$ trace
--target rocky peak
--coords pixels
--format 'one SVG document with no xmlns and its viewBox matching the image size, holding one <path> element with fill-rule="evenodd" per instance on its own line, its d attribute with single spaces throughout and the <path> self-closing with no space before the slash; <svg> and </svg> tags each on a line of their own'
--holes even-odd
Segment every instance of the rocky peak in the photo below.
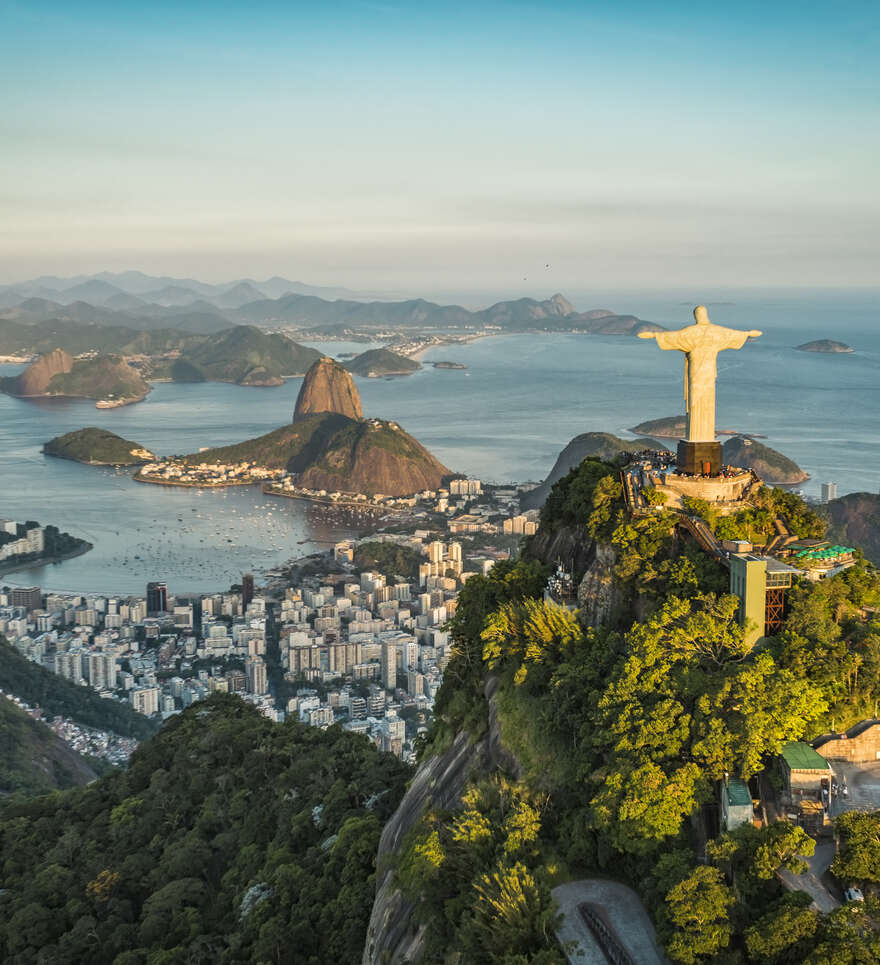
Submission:
<svg viewBox="0 0 880 965">
<path fill-rule="evenodd" d="M 66 352 L 57 348 L 36 359 L 18 378 L 16 394 L 23 396 L 38 395 L 44 393 L 52 378 L 57 375 L 69 373 L 73 367 L 73 358 Z"/>
<path fill-rule="evenodd" d="M 556 292 L 549 300 L 548 305 L 553 307 L 550 310 L 561 316 L 566 316 L 575 313 L 575 307 L 561 294 Z"/>
<path fill-rule="evenodd" d="M 322 357 L 315 362 L 307 372 L 298 395 L 292 422 L 320 413 L 337 413 L 358 421 L 364 417 L 358 392 L 351 376 L 341 364 L 328 357 Z"/>
</svg>

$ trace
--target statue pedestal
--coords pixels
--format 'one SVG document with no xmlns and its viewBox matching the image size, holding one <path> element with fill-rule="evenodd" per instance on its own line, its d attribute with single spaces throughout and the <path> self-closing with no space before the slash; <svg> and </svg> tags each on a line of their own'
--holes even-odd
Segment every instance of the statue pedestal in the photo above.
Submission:
<svg viewBox="0 0 880 965">
<path fill-rule="evenodd" d="M 677 468 L 679 472 L 694 475 L 714 476 L 720 472 L 722 464 L 722 447 L 720 442 L 701 442 L 679 441 L 677 452 Z"/>
</svg>

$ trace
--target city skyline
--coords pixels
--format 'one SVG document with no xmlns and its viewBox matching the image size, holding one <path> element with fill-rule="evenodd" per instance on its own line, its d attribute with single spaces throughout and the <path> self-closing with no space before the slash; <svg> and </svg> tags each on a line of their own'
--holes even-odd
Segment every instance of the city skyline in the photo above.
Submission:
<svg viewBox="0 0 880 965">
<path fill-rule="evenodd" d="M 686 4 L 527 4 L 506 1 L 481 6 L 345 2 L 329 12 L 310 5 L 111 5 L 2 4 L 9 51 L 1 68 L 5 100 L 0 281 L 131 268 L 211 279 L 279 274 L 313 283 L 405 292 L 492 289 L 512 292 L 591 287 L 873 285 L 880 200 L 871 169 L 877 146 L 877 9 L 853 1 L 832 9 L 746 5 L 734 17 Z"/>
</svg>

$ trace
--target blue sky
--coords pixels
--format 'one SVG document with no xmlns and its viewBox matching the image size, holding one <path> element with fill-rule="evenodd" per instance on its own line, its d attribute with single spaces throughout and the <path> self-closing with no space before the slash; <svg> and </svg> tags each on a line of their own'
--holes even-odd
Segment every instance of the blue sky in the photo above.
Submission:
<svg viewBox="0 0 880 965">
<path fill-rule="evenodd" d="M 402 3 L 383 0 L 331 4 L 0 2 L 0 282 L 40 273 L 139 268 L 217 279 L 278 273 L 320 283 L 403 290 L 504 289 L 617 287 L 875 285 L 880 231 L 880 192 L 875 172 L 880 144 L 880 7 L 875 3 Z"/>
</svg>

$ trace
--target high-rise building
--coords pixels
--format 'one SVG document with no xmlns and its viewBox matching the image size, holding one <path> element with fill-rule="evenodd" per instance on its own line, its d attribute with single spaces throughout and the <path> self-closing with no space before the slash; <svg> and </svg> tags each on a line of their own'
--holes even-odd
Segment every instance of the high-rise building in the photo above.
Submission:
<svg viewBox="0 0 880 965">
<path fill-rule="evenodd" d="M 136 711 L 149 716 L 157 712 L 159 708 L 160 689 L 156 686 L 146 686 L 137 688 L 132 690 L 129 695 L 132 706 Z"/>
<path fill-rule="evenodd" d="M 148 615 L 152 615 L 166 612 L 167 608 L 167 585 L 163 582 L 148 582 L 146 592 L 146 603 Z"/>
<path fill-rule="evenodd" d="M 266 665 L 262 657 L 258 656 L 248 658 L 246 665 L 248 680 L 249 691 L 253 694 L 260 695 L 267 693 L 268 687 Z"/>
<path fill-rule="evenodd" d="M 250 573 L 245 573 L 242 578 L 242 610 L 246 611 L 249 604 L 254 599 L 254 576 Z"/>
<path fill-rule="evenodd" d="M 822 502 L 826 503 L 837 498 L 837 483 L 829 481 L 821 485 L 821 496 Z"/>
<path fill-rule="evenodd" d="M 396 688 L 397 658 L 398 649 L 396 644 L 390 641 L 386 641 L 382 644 L 381 659 L 381 679 L 383 687 L 392 691 Z"/>
<path fill-rule="evenodd" d="M 35 586 L 24 588 L 13 588 L 11 594 L 11 605 L 23 607 L 30 611 L 42 608 L 42 596 L 40 587 Z"/>
</svg>

